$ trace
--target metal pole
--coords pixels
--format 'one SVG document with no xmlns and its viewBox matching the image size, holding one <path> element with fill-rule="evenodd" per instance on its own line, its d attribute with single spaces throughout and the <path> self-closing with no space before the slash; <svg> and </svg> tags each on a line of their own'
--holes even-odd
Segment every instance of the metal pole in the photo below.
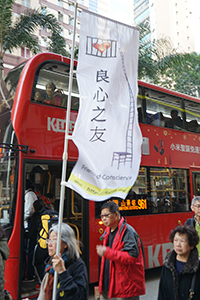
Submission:
<svg viewBox="0 0 200 300">
<path fill-rule="evenodd" d="M 68 96 L 67 106 L 66 123 L 65 138 L 64 145 L 63 160 L 62 171 L 61 190 L 60 195 L 59 216 L 58 230 L 57 245 L 56 253 L 58 256 L 60 252 L 61 236 L 61 227 L 63 219 L 64 200 L 65 194 L 65 185 L 62 183 L 66 181 L 67 162 L 68 158 L 68 140 L 72 138 L 69 135 L 70 111 L 71 109 L 71 97 L 73 78 L 74 56 L 76 25 L 77 13 L 78 3 L 73 3 L 75 4 L 74 23 L 73 31 L 72 50 L 71 57 L 70 70 Z M 52 300 L 56 300 L 56 295 L 58 276 L 57 272 L 54 273 L 53 295 Z"/>
</svg>

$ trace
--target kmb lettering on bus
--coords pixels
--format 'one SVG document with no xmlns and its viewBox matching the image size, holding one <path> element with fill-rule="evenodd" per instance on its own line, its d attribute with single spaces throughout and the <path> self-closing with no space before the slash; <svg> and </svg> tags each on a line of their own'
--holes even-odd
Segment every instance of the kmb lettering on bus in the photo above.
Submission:
<svg viewBox="0 0 200 300">
<path fill-rule="evenodd" d="M 63 132 L 63 133 L 65 132 L 66 120 L 64 119 L 55 118 L 47 117 L 47 130 L 50 131 L 59 132 Z M 72 133 L 74 129 L 75 121 L 71 121 L 70 119 L 69 128 L 69 133 Z"/>
<path fill-rule="evenodd" d="M 169 243 L 157 244 L 153 253 L 153 246 L 148 246 L 148 266 L 149 270 L 151 268 L 158 267 L 162 265 L 162 262 L 165 257 L 169 250 L 173 248 L 173 245 L 170 241 Z M 158 258 L 161 247 L 162 249 L 162 260 L 160 263 L 158 259 Z"/>
</svg>

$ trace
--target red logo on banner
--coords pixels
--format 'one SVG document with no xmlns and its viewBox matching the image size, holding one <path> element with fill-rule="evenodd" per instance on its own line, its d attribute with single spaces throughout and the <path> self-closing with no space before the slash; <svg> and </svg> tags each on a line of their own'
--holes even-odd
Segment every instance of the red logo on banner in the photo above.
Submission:
<svg viewBox="0 0 200 300">
<path fill-rule="evenodd" d="M 106 42 L 104 42 L 100 44 L 98 43 L 94 43 L 91 45 L 101 53 L 103 53 L 106 49 L 110 48 L 110 43 Z"/>
</svg>

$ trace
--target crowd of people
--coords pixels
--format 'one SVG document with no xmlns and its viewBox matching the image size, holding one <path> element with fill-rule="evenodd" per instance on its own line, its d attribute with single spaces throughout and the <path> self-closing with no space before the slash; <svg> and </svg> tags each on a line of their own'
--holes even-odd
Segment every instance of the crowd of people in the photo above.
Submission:
<svg viewBox="0 0 200 300">
<path fill-rule="evenodd" d="M 63 93 L 63 90 L 61 89 L 57 89 L 55 84 L 52 82 L 48 82 L 46 85 L 46 90 L 44 91 L 37 89 L 35 91 L 33 100 L 36 102 L 39 102 L 53 105 L 61 107 L 66 107 L 66 97 Z"/>
<path fill-rule="evenodd" d="M 164 117 L 163 113 L 162 112 L 158 112 L 154 114 L 147 114 L 147 123 L 152 125 L 157 126 L 171 128 L 179 130 L 187 130 L 191 132 L 200 132 L 200 126 L 196 120 L 185 121 L 185 125 L 183 120 L 179 115 L 179 113 L 177 109 L 172 109 L 170 113 L 171 118 Z M 141 108 L 138 108 L 138 118 L 139 122 L 143 122 L 142 117 Z"/>
<path fill-rule="evenodd" d="M 96 252 L 100 259 L 100 267 L 99 284 L 100 300 L 139 300 L 139 296 L 145 294 L 145 273 L 142 240 L 134 228 L 127 224 L 125 218 L 121 216 L 118 205 L 114 201 L 110 201 L 103 204 L 100 210 L 100 216 L 105 228 L 103 236 L 103 244 L 96 245 Z M 199 265 L 200 249 L 200 196 L 195 196 L 192 201 L 191 208 L 194 213 L 193 218 L 186 220 L 185 225 L 179 225 L 171 231 L 169 236 L 174 248 L 169 251 L 164 259 L 159 285 L 158 294 L 158 300 L 175 300 L 200 299 L 200 269 Z M 58 226 L 58 221 L 51 226 L 45 240 L 46 248 L 46 256 L 41 258 L 45 266 L 41 269 L 39 300 L 52 300 L 54 277 L 56 271 L 58 275 L 58 281 L 56 295 L 56 299 L 71 300 L 77 299 L 84 300 L 88 300 L 88 281 L 86 265 L 80 256 L 79 247 L 79 242 L 76 237 L 73 229 L 67 223 L 62 223 L 60 233 Z M 46 203 L 40 198 L 34 196 L 34 191 L 30 185 L 28 180 L 25 195 L 25 202 L 24 221 L 25 253 L 28 258 L 28 264 L 26 267 L 26 275 L 31 276 L 37 275 L 33 267 L 33 252 L 38 240 L 38 225 L 40 221 L 41 212 L 47 208 Z M 0 299 L 4 299 L 4 274 L 5 262 L 9 255 L 9 250 L 5 233 L 0 226 Z M 61 236 L 60 255 L 57 254 L 57 242 L 59 233 Z M 27 205 L 26 201 L 32 201 L 32 207 Z M 53 195 L 50 196 L 54 199 Z"/>
</svg>

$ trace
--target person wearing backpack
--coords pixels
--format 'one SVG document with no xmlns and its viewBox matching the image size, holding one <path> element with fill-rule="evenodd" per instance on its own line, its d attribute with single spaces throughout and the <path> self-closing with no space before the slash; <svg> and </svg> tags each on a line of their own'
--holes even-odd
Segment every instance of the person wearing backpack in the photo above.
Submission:
<svg viewBox="0 0 200 300">
<path fill-rule="evenodd" d="M 145 279 L 144 262 L 140 238 L 136 231 L 131 226 L 127 224 L 124 218 L 120 216 L 119 207 L 115 202 L 111 201 L 102 205 L 101 210 L 101 218 L 106 228 L 103 237 L 103 245 L 96 245 L 97 253 L 101 258 L 101 264 L 99 286 L 100 298 L 101 300 L 114 299 L 121 299 L 138 300 L 140 295 L 145 294 Z"/>
<path fill-rule="evenodd" d="M 43 206 L 41 210 L 40 211 L 40 216 L 37 231 L 37 243 L 34 250 L 33 259 L 33 263 L 35 271 L 35 273 L 38 277 L 39 283 L 41 283 L 44 275 L 45 263 L 46 258 L 48 257 L 48 253 L 46 241 L 48 239 L 49 235 L 49 231 L 53 224 L 57 223 L 58 221 L 58 212 L 54 210 L 50 209 L 46 206 Z"/>
<path fill-rule="evenodd" d="M 34 191 L 38 198 L 38 199 L 42 199 L 45 204 L 45 206 L 49 208 L 50 210 L 51 208 L 50 198 L 49 200 L 46 196 L 42 194 L 42 186 L 39 184 L 35 184 L 35 188 Z"/>
</svg>

